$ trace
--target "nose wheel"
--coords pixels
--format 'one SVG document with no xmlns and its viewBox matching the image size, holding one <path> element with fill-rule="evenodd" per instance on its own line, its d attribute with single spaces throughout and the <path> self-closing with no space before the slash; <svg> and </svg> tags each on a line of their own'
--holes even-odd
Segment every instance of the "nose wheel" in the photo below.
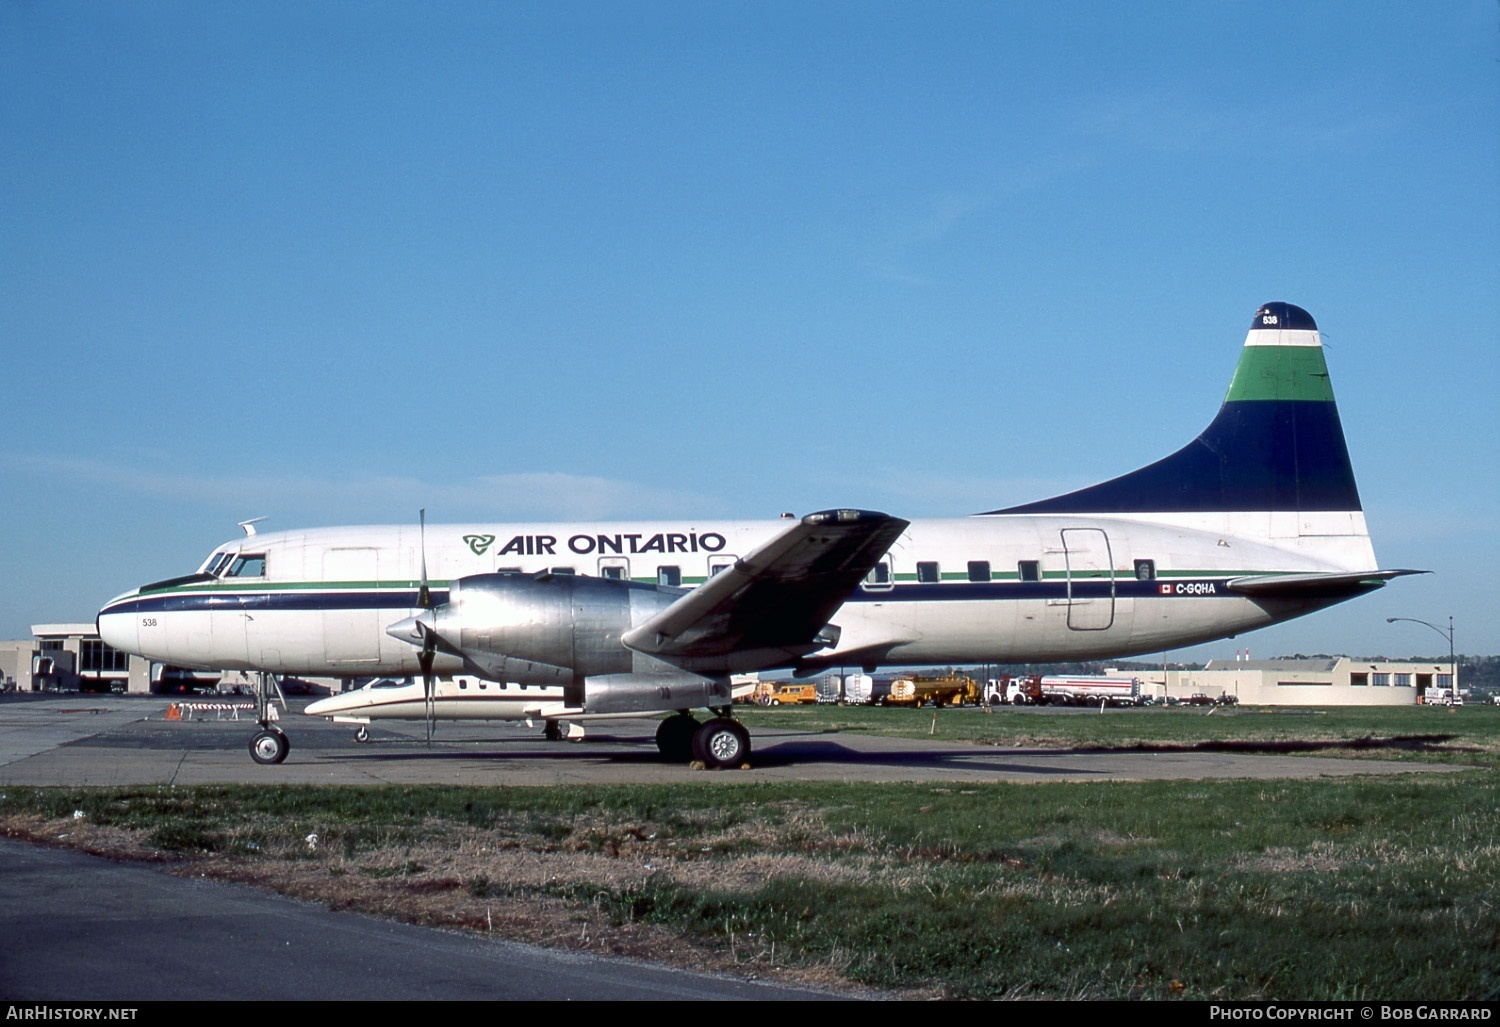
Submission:
<svg viewBox="0 0 1500 1027">
<path fill-rule="evenodd" d="M 285 700 L 274 675 L 260 671 L 256 693 L 256 718 L 261 728 L 249 741 L 249 752 L 255 763 L 265 765 L 278 764 L 285 760 L 290 748 L 289 739 L 276 723 L 278 717 L 275 706 L 278 702 L 285 709 Z"/>
<path fill-rule="evenodd" d="M 250 755 L 256 763 L 264 765 L 280 764 L 286 757 L 291 746 L 285 734 L 276 728 L 266 728 L 253 736 L 249 744 Z"/>
</svg>

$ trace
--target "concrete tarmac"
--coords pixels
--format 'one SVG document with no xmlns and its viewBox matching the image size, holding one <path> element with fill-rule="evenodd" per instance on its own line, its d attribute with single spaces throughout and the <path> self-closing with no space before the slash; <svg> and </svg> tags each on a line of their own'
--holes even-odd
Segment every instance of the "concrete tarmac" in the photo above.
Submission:
<svg viewBox="0 0 1500 1027">
<path fill-rule="evenodd" d="M 1259 778 L 1293 778 L 1443 771 L 1463 768 L 1380 760 L 1182 750 L 1154 751 L 1047 750 L 986 747 L 934 738 L 917 740 L 799 730 L 792 715 L 786 727 L 753 727 L 750 769 L 707 773 L 663 760 L 654 746 L 655 719 L 589 722 L 583 740 L 547 742 L 540 727 L 501 722 L 439 723 L 430 746 L 422 723 L 386 721 L 371 726 L 369 742 L 355 742 L 354 728 L 299 714 L 308 700 L 294 700 L 281 723 L 292 743 L 286 762 L 269 767 L 252 763 L 247 744 L 258 728 L 247 712 L 237 721 L 229 711 L 199 713 L 184 721 L 165 720 L 171 698 L 72 695 L 0 698 L 0 784 L 61 786 L 244 784 L 403 784 L 520 785 L 837 781 L 949 783 Z M 983 716 L 979 710 L 950 710 L 942 717 Z"/>
</svg>

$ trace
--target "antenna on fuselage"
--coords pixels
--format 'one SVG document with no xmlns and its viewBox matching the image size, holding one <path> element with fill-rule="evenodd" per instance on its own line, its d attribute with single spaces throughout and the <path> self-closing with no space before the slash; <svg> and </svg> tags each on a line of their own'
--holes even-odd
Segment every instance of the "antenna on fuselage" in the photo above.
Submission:
<svg viewBox="0 0 1500 1027">
<path fill-rule="evenodd" d="M 241 527 L 247 537 L 255 536 L 257 533 L 254 526 L 258 523 L 268 519 L 265 515 L 242 521 L 237 524 Z"/>
</svg>

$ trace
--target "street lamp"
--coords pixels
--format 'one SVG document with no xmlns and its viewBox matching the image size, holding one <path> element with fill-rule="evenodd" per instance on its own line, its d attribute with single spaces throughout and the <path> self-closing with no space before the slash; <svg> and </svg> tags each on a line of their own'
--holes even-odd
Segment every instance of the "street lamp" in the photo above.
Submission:
<svg viewBox="0 0 1500 1027">
<path fill-rule="evenodd" d="M 1430 628 L 1447 639 L 1450 647 L 1450 707 L 1458 701 L 1458 686 L 1456 670 L 1456 660 L 1454 648 L 1454 638 L 1453 619 L 1451 614 L 1448 619 L 1448 628 L 1446 632 L 1440 627 L 1424 620 L 1406 617 L 1388 617 L 1387 622 L 1407 621 L 1421 624 Z"/>
</svg>

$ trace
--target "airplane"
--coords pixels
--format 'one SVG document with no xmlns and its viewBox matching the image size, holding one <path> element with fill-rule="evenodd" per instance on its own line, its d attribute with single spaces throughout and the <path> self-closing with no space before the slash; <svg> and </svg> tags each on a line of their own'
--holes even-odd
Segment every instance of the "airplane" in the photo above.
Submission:
<svg viewBox="0 0 1500 1027">
<path fill-rule="evenodd" d="M 1419 571 L 1379 569 L 1365 522 L 1316 324 L 1306 309 L 1276 301 L 1256 310 L 1223 405 L 1193 443 L 1139 470 L 1065 495 L 958 518 L 911 521 L 868 510 L 841 509 L 764 521 L 534 523 L 339 527 L 247 535 L 217 547 L 194 574 L 142 586 L 108 602 L 97 616 L 101 638 L 114 648 L 177 666 L 295 675 L 420 677 L 416 685 L 350 692 L 314 703 L 306 712 L 364 723 L 385 715 L 427 718 L 538 718 L 547 722 L 666 713 L 655 739 L 663 756 L 716 768 L 744 765 L 752 750 L 748 733 L 732 715 L 731 675 L 777 669 L 803 676 L 831 668 L 1071 661 L 1123 657 L 1226 638 L 1320 610 Z M 281 762 L 290 744 L 264 700 L 250 753 L 259 763 Z"/>
</svg>

